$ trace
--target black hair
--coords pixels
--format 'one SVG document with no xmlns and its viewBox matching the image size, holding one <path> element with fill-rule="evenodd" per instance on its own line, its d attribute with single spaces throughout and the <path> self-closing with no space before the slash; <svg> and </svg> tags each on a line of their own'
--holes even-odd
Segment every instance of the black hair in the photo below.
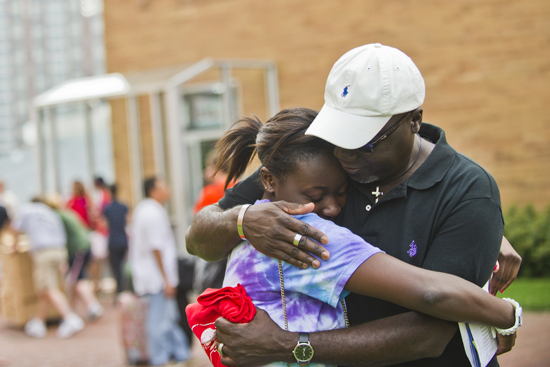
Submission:
<svg viewBox="0 0 550 367">
<path fill-rule="evenodd" d="M 94 185 L 98 187 L 102 187 L 102 188 L 107 186 L 104 180 L 101 176 L 96 176 L 94 179 Z"/>
<path fill-rule="evenodd" d="M 335 146 L 319 138 L 304 134 L 319 112 L 306 108 L 293 108 L 282 110 L 263 124 L 256 116 L 252 118 L 246 117 L 241 119 L 234 124 L 230 130 L 225 133 L 215 146 L 218 151 L 218 159 L 216 163 L 216 172 L 226 165 L 227 173 L 226 187 L 232 180 L 237 179 L 243 174 L 252 158 L 257 154 L 263 166 L 267 168 L 272 174 L 280 179 L 284 179 L 285 175 L 296 170 L 297 162 L 312 158 L 322 152 L 332 153 Z"/>
<path fill-rule="evenodd" d="M 2 230 L 5 224 L 8 223 L 9 219 L 9 217 L 6 208 L 2 206 L 0 206 L 0 230 Z"/>
<path fill-rule="evenodd" d="M 117 193 L 118 189 L 116 184 L 113 184 L 109 186 L 109 188 L 112 198 L 113 199 L 117 198 Z"/>
<path fill-rule="evenodd" d="M 151 191 L 155 188 L 157 179 L 155 176 L 152 176 L 144 180 L 143 185 L 145 197 L 150 197 L 150 195 Z"/>
</svg>

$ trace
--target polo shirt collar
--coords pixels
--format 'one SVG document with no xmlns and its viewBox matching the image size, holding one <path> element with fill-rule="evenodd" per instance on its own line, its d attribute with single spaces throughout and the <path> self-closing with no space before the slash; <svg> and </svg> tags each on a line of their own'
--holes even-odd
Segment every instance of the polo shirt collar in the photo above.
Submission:
<svg viewBox="0 0 550 367">
<path fill-rule="evenodd" d="M 430 140 L 436 144 L 433 150 L 426 160 L 413 174 L 407 181 L 407 185 L 414 189 L 421 190 L 427 189 L 431 187 L 442 180 L 450 168 L 456 156 L 456 151 L 447 143 L 444 130 L 431 124 L 423 123 L 418 134 Z"/>
</svg>

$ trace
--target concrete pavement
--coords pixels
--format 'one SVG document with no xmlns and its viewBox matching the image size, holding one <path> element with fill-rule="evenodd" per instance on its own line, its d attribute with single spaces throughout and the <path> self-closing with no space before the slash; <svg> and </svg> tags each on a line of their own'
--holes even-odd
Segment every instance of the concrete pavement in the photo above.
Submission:
<svg viewBox="0 0 550 367">
<path fill-rule="evenodd" d="M 33 339 L 28 337 L 20 330 L 11 328 L 6 320 L 0 318 L 0 358 L 5 358 L 9 363 L 10 367 L 125 367 L 126 363 L 121 341 L 120 324 L 118 312 L 111 302 L 103 302 L 106 311 L 103 317 L 93 323 L 89 323 L 83 331 L 71 338 L 66 340 L 57 339 L 55 335 L 56 326 L 49 326 L 47 336 L 43 339 Z M 500 365 L 504 367 L 550 367 L 550 312 L 543 313 L 526 313 L 524 325 L 520 330 L 516 346 L 512 352 L 499 357 Z M 201 348 L 195 342 L 192 360 L 177 366 L 194 367 L 205 367 L 210 365 Z"/>
</svg>

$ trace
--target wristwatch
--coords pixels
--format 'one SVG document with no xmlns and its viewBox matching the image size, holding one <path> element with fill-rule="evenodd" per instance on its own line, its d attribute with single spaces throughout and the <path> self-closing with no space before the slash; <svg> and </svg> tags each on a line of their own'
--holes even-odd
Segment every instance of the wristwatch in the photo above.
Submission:
<svg viewBox="0 0 550 367">
<path fill-rule="evenodd" d="M 299 340 L 293 352 L 293 354 L 297 361 L 300 366 L 307 366 L 311 360 L 314 354 L 314 351 L 309 341 L 309 333 L 299 333 Z"/>
<path fill-rule="evenodd" d="M 515 323 L 511 328 L 505 329 L 495 328 L 496 331 L 501 335 L 510 335 L 516 332 L 522 324 L 523 317 L 522 314 L 522 308 L 519 303 L 512 299 L 508 298 L 503 298 L 503 300 L 509 301 L 514 306 L 515 310 Z"/>
</svg>

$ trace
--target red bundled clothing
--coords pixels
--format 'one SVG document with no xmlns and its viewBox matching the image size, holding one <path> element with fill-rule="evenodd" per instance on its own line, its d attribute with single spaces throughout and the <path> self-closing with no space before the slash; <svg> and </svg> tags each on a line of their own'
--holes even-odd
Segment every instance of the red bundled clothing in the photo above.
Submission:
<svg viewBox="0 0 550 367">
<path fill-rule="evenodd" d="M 256 308 L 243 286 L 238 283 L 236 287 L 225 287 L 221 289 L 206 289 L 197 299 L 197 303 L 191 304 L 186 307 L 186 312 L 189 325 L 194 333 L 200 341 L 202 346 L 214 367 L 221 367 L 220 356 L 217 350 L 217 342 L 214 323 L 219 317 L 223 317 L 232 322 L 237 323 L 248 323 L 253 319 L 256 313 Z"/>
</svg>

